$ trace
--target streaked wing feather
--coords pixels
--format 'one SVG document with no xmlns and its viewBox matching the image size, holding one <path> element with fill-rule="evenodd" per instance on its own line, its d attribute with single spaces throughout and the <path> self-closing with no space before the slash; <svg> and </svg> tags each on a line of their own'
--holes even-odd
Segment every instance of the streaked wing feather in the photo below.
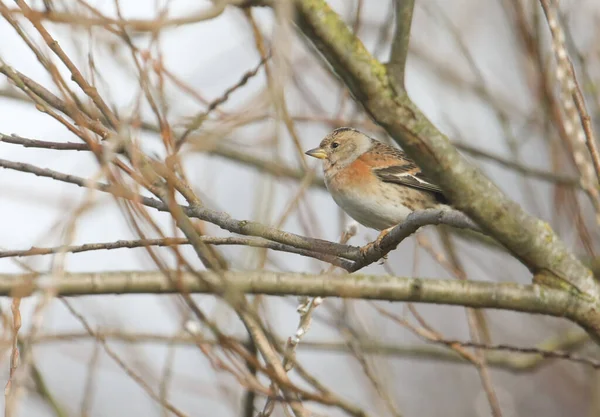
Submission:
<svg viewBox="0 0 600 417">
<path fill-rule="evenodd" d="M 439 187 L 431 183 L 429 179 L 423 175 L 419 168 L 413 163 L 409 161 L 405 161 L 402 165 L 394 165 L 383 168 L 373 169 L 373 171 L 382 181 L 407 186 L 418 189 L 429 191 L 443 196 L 442 191 Z"/>
<path fill-rule="evenodd" d="M 383 166 L 380 168 L 372 168 L 373 173 L 383 181 L 413 188 L 433 193 L 438 202 L 445 204 L 448 202 L 441 190 L 438 186 L 433 184 L 421 171 L 419 167 L 401 150 L 378 141 L 374 140 L 369 159 L 375 162 L 374 166 Z"/>
</svg>

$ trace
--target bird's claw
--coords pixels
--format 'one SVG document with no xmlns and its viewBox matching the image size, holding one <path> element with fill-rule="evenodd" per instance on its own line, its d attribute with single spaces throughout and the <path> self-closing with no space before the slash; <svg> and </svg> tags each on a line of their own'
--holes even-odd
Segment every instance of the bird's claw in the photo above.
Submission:
<svg viewBox="0 0 600 417">
<path fill-rule="evenodd" d="M 360 254 L 364 257 L 366 256 L 371 249 L 371 248 L 375 246 L 379 247 L 383 238 L 388 234 L 391 229 L 390 227 L 389 229 L 385 229 L 381 231 L 381 232 L 375 241 L 371 242 L 360 248 Z M 383 256 L 382 256 L 381 260 L 386 260 L 387 258 L 387 254 Z"/>
<path fill-rule="evenodd" d="M 369 242 L 369 243 L 359 248 L 360 254 L 362 257 L 366 257 L 371 248 L 374 246 L 374 242 Z"/>
</svg>

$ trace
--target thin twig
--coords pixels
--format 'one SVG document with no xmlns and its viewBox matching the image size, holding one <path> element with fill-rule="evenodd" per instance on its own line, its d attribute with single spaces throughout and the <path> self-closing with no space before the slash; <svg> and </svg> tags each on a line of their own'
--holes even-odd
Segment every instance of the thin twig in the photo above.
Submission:
<svg viewBox="0 0 600 417">
<path fill-rule="evenodd" d="M 123 360 L 106 342 L 99 333 L 96 333 L 86 319 L 66 300 L 62 298 L 62 302 L 72 315 L 78 319 L 90 336 L 94 337 L 103 348 L 107 355 L 117 363 L 125 372 L 134 381 L 154 400 L 168 409 L 170 412 L 179 417 L 187 417 L 187 414 L 182 412 L 172 404 L 166 400 L 162 401 L 158 394 L 156 394 L 152 388 L 143 377 L 138 374 L 126 364 Z"/>
<path fill-rule="evenodd" d="M 11 311 L 13 320 L 12 325 L 12 346 L 10 358 L 9 373 L 9 377 L 5 387 L 5 416 L 10 417 L 14 416 L 16 412 L 18 390 L 17 382 L 15 379 L 17 369 L 20 361 L 19 341 L 18 334 L 22 324 L 20 311 L 21 297 L 16 295 L 11 302 Z"/>
<path fill-rule="evenodd" d="M 63 150 L 86 151 L 91 151 L 90 147 L 84 143 L 62 142 L 55 142 L 32 139 L 25 138 L 17 135 L 7 135 L 0 133 L 0 142 L 21 145 L 25 147 L 38 148 L 53 150 Z"/>
<path fill-rule="evenodd" d="M 208 105 L 206 110 L 192 119 L 187 128 L 177 141 L 176 148 L 180 148 L 187 138 L 194 130 L 198 129 L 207 118 L 213 110 L 228 100 L 229 96 L 238 89 L 243 86 L 252 78 L 257 75 L 259 70 L 267 61 L 271 57 L 270 53 L 265 55 L 254 68 L 244 73 L 238 82 L 226 89 L 224 93 Z"/>
<path fill-rule="evenodd" d="M 210 7 L 205 10 L 190 13 L 186 16 L 167 19 L 161 18 L 149 20 L 141 19 L 118 19 L 102 16 L 91 17 L 87 15 L 56 11 L 31 11 L 29 15 L 38 20 L 46 20 L 50 22 L 64 24 L 89 27 L 96 26 L 100 26 L 105 27 L 109 25 L 113 25 L 123 29 L 139 32 L 155 32 L 164 29 L 197 23 L 215 18 L 222 14 L 229 1 L 218 1 Z M 12 14 L 23 14 L 23 11 L 18 9 L 9 9 Z"/>
<path fill-rule="evenodd" d="M 566 353 L 580 348 L 590 340 L 588 335 L 580 330 L 573 330 L 545 340 L 534 347 L 522 348 L 512 346 L 512 353 L 520 353 L 524 355 L 499 355 L 489 352 L 486 358 L 490 366 L 517 372 L 531 371 L 544 364 L 545 352 L 561 351 Z M 415 360 L 435 361 L 457 363 L 466 363 L 463 358 L 445 349 L 427 345 L 410 345 L 406 346 L 390 344 L 382 344 L 370 341 L 360 341 L 357 347 L 368 354 L 374 355 L 398 357 Z M 193 345 L 198 343 L 198 336 L 184 334 L 172 335 L 138 332 L 126 332 L 119 330 L 109 330 L 96 331 L 102 338 L 116 342 L 132 344 L 172 344 Z M 84 332 L 68 332 L 64 333 L 45 333 L 36 335 L 29 343 L 40 344 L 65 343 L 76 341 L 83 341 L 95 338 Z M 306 340 L 297 347 L 302 350 L 320 351 L 349 352 L 349 345 L 344 342 Z M 223 343 L 219 340 L 203 339 L 202 343 L 208 345 L 217 345 Z M 9 346 L 13 342 L 8 338 L 4 340 L 0 339 L 0 346 Z M 505 350 L 511 353 L 511 349 L 493 349 L 494 344 L 483 348 L 488 351 L 499 350 Z M 243 339 L 237 339 L 240 344 L 246 343 Z M 570 360 L 571 356 L 556 359 Z M 283 345 L 286 340 L 279 340 L 278 344 Z M 451 341 L 452 344 L 461 344 L 462 342 Z M 438 340 L 443 346 L 447 343 Z"/>
<path fill-rule="evenodd" d="M 526 176 L 546 181 L 560 185 L 570 186 L 578 188 L 582 188 L 578 179 L 570 175 L 554 173 L 547 170 L 539 169 L 534 168 L 528 165 L 524 165 L 507 158 L 492 154 L 486 151 L 465 143 L 453 143 L 457 148 L 471 156 L 491 161 Z"/>
<path fill-rule="evenodd" d="M 504 344 L 487 344 L 468 341 L 466 342 L 455 340 L 440 339 L 432 342 L 445 345 L 459 345 L 464 347 L 489 350 L 515 352 L 514 353 L 532 354 L 539 355 L 545 358 L 552 359 L 564 359 L 573 362 L 584 364 L 595 369 L 600 369 L 600 360 L 592 358 L 580 356 L 571 352 L 555 350 L 548 350 L 535 347 L 520 347 Z"/>
<path fill-rule="evenodd" d="M 385 257 L 389 252 L 393 250 L 405 239 L 414 233 L 420 228 L 427 225 L 436 225 L 445 224 L 457 228 L 475 231 L 481 233 L 481 230 L 474 222 L 461 212 L 454 210 L 445 210 L 430 209 L 426 210 L 422 210 L 411 213 L 404 222 L 396 226 L 386 235 L 379 241 L 367 246 L 367 250 L 363 252 L 363 257 L 355 262 L 349 271 L 353 272 L 363 268 Z"/>
<path fill-rule="evenodd" d="M 78 253 L 99 250 L 110 250 L 126 248 L 142 248 L 151 246 L 166 247 L 191 244 L 187 238 L 159 238 L 157 239 L 147 239 L 121 240 L 109 242 L 88 243 L 88 244 L 65 246 L 48 247 L 44 248 L 38 247 L 22 250 L 14 250 L 0 251 L 0 258 L 37 256 L 61 253 Z M 214 245 L 241 245 L 253 247 L 264 248 L 297 254 L 325 261 L 331 264 L 342 267 L 345 264 L 337 257 L 308 250 L 299 249 L 292 246 L 267 240 L 260 238 L 236 237 L 221 237 L 201 236 L 200 238 L 204 243 Z"/>
</svg>

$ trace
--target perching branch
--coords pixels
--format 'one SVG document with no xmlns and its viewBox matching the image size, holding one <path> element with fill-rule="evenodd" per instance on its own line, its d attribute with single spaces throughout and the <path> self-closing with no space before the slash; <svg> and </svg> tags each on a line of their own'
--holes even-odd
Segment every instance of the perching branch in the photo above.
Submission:
<svg viewBox="0 0 600 417">
<path fill-rule="evenodd" d="M 452 211 L 429 209 L 411 213 L 404 222 L 394 227 L 381 241 L 376 243 L 368 249 L 362 258 L 354 262 L 349 272 L 353 272 L 361 269 L 381 259 L 394 249 L 405 239 L 417 231 L 421 227 L 429 225 L 449 225 L 455 228 L 475 231 L 480 232 L 479 227 L 471 220 L 462 213 L 457 211 Z"/>
</svg>

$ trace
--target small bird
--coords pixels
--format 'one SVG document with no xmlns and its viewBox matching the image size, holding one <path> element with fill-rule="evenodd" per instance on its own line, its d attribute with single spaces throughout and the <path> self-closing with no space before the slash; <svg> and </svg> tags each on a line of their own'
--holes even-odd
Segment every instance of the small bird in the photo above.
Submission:
<svg viewBox="0 0 600 417">
<path fill-rule="evenodd" d="M 341 127 L 328 134 L 321 142 L 319 146 L 306 152 L 307 155 L 323 160 L 323 168 L 326 187 L 337 204 L 350 216 L 359 223 L 367 227 L 382 231 L 376 241 L 380 241 L 395 225 L 403 222 L 409 214 L 414 211 L 432 208 L 450 209 L 448 202 L 440 189 L 424 176 L 418 166 L 400 150 L 376 140 L 353 128 Z"/>
</svg>

